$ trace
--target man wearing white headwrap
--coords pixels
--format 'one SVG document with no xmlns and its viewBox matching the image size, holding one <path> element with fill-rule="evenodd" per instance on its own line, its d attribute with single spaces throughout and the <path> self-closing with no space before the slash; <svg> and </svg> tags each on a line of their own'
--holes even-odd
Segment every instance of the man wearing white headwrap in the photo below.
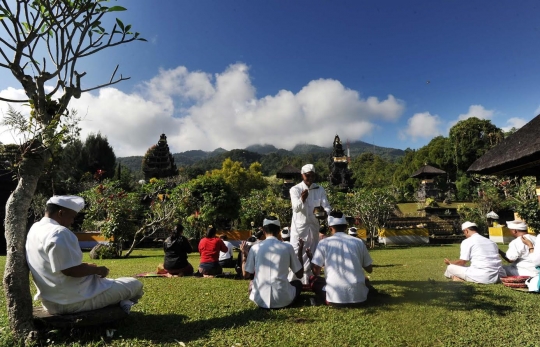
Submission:
<svg viewBox="0 0 540 347">
<path fill-rule="evenodd" d="M 289 281 L 287 277 L 290 269 L 300 278 L 303 274 L 303 268 L 300 261 L 302 258 L 296 255 L 293 248 L 290 244 L 279 241 L 277 237 L 280 231 L 280 221 L 275 217 L 269 216 L 264 219 L 263 226 L 266 239 L 252 246 L 242 267 L 244 278 L 249 278 L 253 276 L 249 289 L 249 298 L 260 307 L 265 308 L 279 308 L 288 306 L 299 297 L 302 289 L 302 283 L 298 280 Z M 301 239 L 298 246 L 301 254 L 302 253 L 303 243 Z M 242 253 L 247 246 L 244 241 L 241 246 Z"/>
<path fill-rule="evenodd" d="M 466 281 L 485 284 L 491 284 L 499 282 L 500 277 L 506 276 L 502 263 L 499 257 L 497 245 L 492 241 L 484 237 L 479 234 L 477 224 L 467 221 L 461 227 L 466 239 L 461 243 L 460 252 L 460 259 L 452 261 L 445 258 L 444 263 L 448 265 L 445 273 L 445 277 L 450 278 L 456 281 Z M 470 266 L 465 265 L 470 261 Z"/>
<path fill-rule="evenodd" d="M 93 310 L 117 303 L 128 313 L 132 305 L 143 296 L 142 283 L 134 278 L 128 278 L 108 279 L 109 269 L 105 267 L 82 262 L 83 256 L 76 236 L 68 229 L 72 224 L 77 214 L 84 206 L 84 200 L 77 196 L 54 196 L 47 201 L 45 217 L 31 227 L 27 237 L 26 248 L 27 261 L 37 290 L 35 300 L 41 299 L 43 307 L 51 314 L 65 314 Z"/>
<path fill-rule="evenodd" d="M 507 252 L 499 251 L 500 256 L 511 264 L 502 266 L 504 267 L 507 276 L 536 276 L 538 272 L 531 258 L 529 247 L 523 242 L 523 238 L 528 239 L 534 247 L 536 240 L 536 236 L 528 234 L 527 224 L 519 220 L 508 221 L 507 226 L 511 233 L 516 238 L 509 243 Z"/>
<path fill-rule="evenodd" d="M 311 260 L 314 275 L 310 279 L 310 286 L 319 298 L 328 304 L 336 306 L 354 306 L 367 300 L 368 293 L 372 294 L 376 292 L 364 275 L 364 271 L 372 273 L 372 260 L 365 244 L 361 239 L 347 235 L 347 222 L 343 213 L 338 211 L 332 211 L 328 219 L 328 224 L 332 236 L 322 239 L 313 255 L 310 249 L 306 249 L 306 253 Z M 325 278 L 319 277 L 322 266 L 325 268 Z"/>
<path fill-rule="evenodd" d="M 331 207 L 328 201 L 324 188 L 315 183 L 315 167 L 311 164 L 307 164 L 302 167 L 301 172 L 303 181 L 290 189 L 290 194 L 293 213 L 290 232 L 291 237 L 290 242 L 295 247 L 295 251 L 298 252 L 297 245 L 299 239 L 304 239 L 305 247 L 310 249 L 314 252 L 319 241 L 319 232 L 320 224 L 314 213 L 314 208 L 318 206 L 322 206 L 328 215 L 331 211 Z M 302 279 L 302 284 L 308 284 L 310 275 L 312 274 L 309 260 L 305 254 L 303 257 L 304 271 L 304 275 Z"/>
</svg>

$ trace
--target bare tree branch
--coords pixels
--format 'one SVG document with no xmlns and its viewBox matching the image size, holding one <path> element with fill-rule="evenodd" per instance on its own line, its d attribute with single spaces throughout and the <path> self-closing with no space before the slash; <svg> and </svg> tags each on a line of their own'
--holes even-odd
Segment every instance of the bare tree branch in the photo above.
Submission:
<svg viewBox="0 0 540 347">
<path fill-rule="evenodd" d="M 24 103 L 29 101 L 28 99 L 24 100 L 19 100 L 9 99 L 1 97 L 0 96 L 0 101 L 10 102 L 19 103 Z"/>
<path fill-rule="evenodd" d="M 116 84 L 122 81 L 128 80 L 132 77 L 122 77 L 122 74 L 119 79 L 113 82 L 111 82 L 100 85 L 87 89 L 81 90 L 81 93 L 90 91 L 98 89 L 104 87 Z"/>
</svg>

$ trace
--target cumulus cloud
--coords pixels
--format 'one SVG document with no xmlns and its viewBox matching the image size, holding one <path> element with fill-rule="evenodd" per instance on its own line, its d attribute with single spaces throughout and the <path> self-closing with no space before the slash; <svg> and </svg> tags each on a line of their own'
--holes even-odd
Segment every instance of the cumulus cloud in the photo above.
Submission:
<svg viewBox="0 0 540 347">
<path fill-rule="evenodd" d="M 468 113 L 464 114 L 460 114 L 458 118 L 458 121 L 465 120 L 469 118 L 475 117 L 479 119 L 492 119 L 494 115 L 494 110 L 489 110 L 485 109 L 482 105 L 471 105 L 469 108 Z"/>
<path fill-rule="evenodd" d="M 338 81 L 330 79 L 312 80 L 297 93 L 282 89 L 277 94 L 258 97 L 249 75 L 249 69 L 244 63 L 232 64 L 224 71 L 214 75 L 199 71 L 191 71 L 182 66 L 168 70 L 161 70 L 154 78 L 140 84 L 134 93 L 126 93 L 115 88 L 104 88 L 95 93 L 86 93 L 69 105 L 85 118 L 81 123 L 83 139 L 89 133 L 100 132 L 108 138 L 118 156 L 141 155 L 158 140 L 161 133 L 166 133 L 172 153 L 195 149 L 212 150 L 218 147 L 227 149 L 242 148 L 252 144 L 271 143 L 278 147 L 290 149 L 300 142 L 327 146 L 336 132 L 343 138 L 360 139 L 374 129 L 375 121 L 395 121 L 403 114 L 405 103 L 391 95 L 381 101 L 375 96 L 362 97 L 359 92 L 347 88 Z M 11 88 L 0 92 L 0 96 L 24 95 L 22 91 Z M 0 109 L 7 110 L 6 104 L 0 103 Z"/>
<path fill-rule="evenodd" d="M 513 128 L 518 129 L 525 125 L 528 121 L 522 118 L 516 117 L 512 117 L 514 118 L 511 118 L 506 121 L 506 125 L 502 127 L 503 130 L 507 132 Z"/>
<path fill-rule="evenodd" d="M 412 117 L 408 119 L 408 124 L 407 128 L 399 133 L 401 139 L 412 138 L 413 142 L 414 141 L 420 138 L 428 139 L 432 138 L 441 134 L 439 127 L 441 123 L 441 118 L 437 115 L 432 115 L 428 112 L 421 113 L 415 113 Z"/>
</svg>

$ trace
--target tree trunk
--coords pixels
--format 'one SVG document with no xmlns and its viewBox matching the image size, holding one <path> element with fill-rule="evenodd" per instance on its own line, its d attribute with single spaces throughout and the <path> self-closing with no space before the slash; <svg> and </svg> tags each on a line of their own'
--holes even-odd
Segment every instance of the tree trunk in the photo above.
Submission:
<svg viewBox="0 0 540 347">
<path fill-rule="evenodd" d="M 20 164 L 18 185 L 9 198 L 6 205 L 5 230 L 5 235 L 7 243 L 7 255 L 3 281 L 10 327 L 16 336 L 23 339 L 32 338 L 34 330 L 32 311 L 32 299 L 30 291 L 29 270 L 26 260 L 25 247 L 27 232 L 28 211 L 39 179 L 42 173 L 46 161 L 49 156 L 48 151 L 24 156 Z"/>
</svg>

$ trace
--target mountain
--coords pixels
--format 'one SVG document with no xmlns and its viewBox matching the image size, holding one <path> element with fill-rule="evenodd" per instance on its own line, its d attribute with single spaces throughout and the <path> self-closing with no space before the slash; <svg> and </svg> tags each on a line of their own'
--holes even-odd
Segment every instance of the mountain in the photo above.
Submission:
<svg viewBox="0 0 540 347">
<path fill-rule="evenodd" d="M 242 162 L 245 167 L 256 161 L 261 163 L 263 167 L 263 173 L 266 175 L 273 175 L 279 168 L 288 163 L 309 161 L 314 162 L 329 157 L 332 152 L 332 147 L 325 147 L 309 144 L 298 144 L 291 150 L 279 149 L 270 144 L 255 144 L 249 146 L 244 149 L 236 149 L 229 151 L 222 148 L 218 148 L 211 152 L 199 150 L 191 150 L 184 152 L 173 154 L 175 162 L 178 167 L 187 167 L 191 168 L 197 172 L 203 172 L 221 167 L 221 163 L 227 158 Z M 362 141 L 357 141 L 349 144 L 350 154 L 353 158 L 365 152 L 371 152 L 384 158 L 385 159 L 395 161 L 404 155 L 404 151 L 399 149 L 375 146 Z M 142 156 L 133 156 L 129 157 L 117 158 L 118 162 L 127 167 L 134 172 L 139 172 L 141 169 Z M 346 151 L 347 146 L 345 143 L 343 146 Z"/>
</svg>

